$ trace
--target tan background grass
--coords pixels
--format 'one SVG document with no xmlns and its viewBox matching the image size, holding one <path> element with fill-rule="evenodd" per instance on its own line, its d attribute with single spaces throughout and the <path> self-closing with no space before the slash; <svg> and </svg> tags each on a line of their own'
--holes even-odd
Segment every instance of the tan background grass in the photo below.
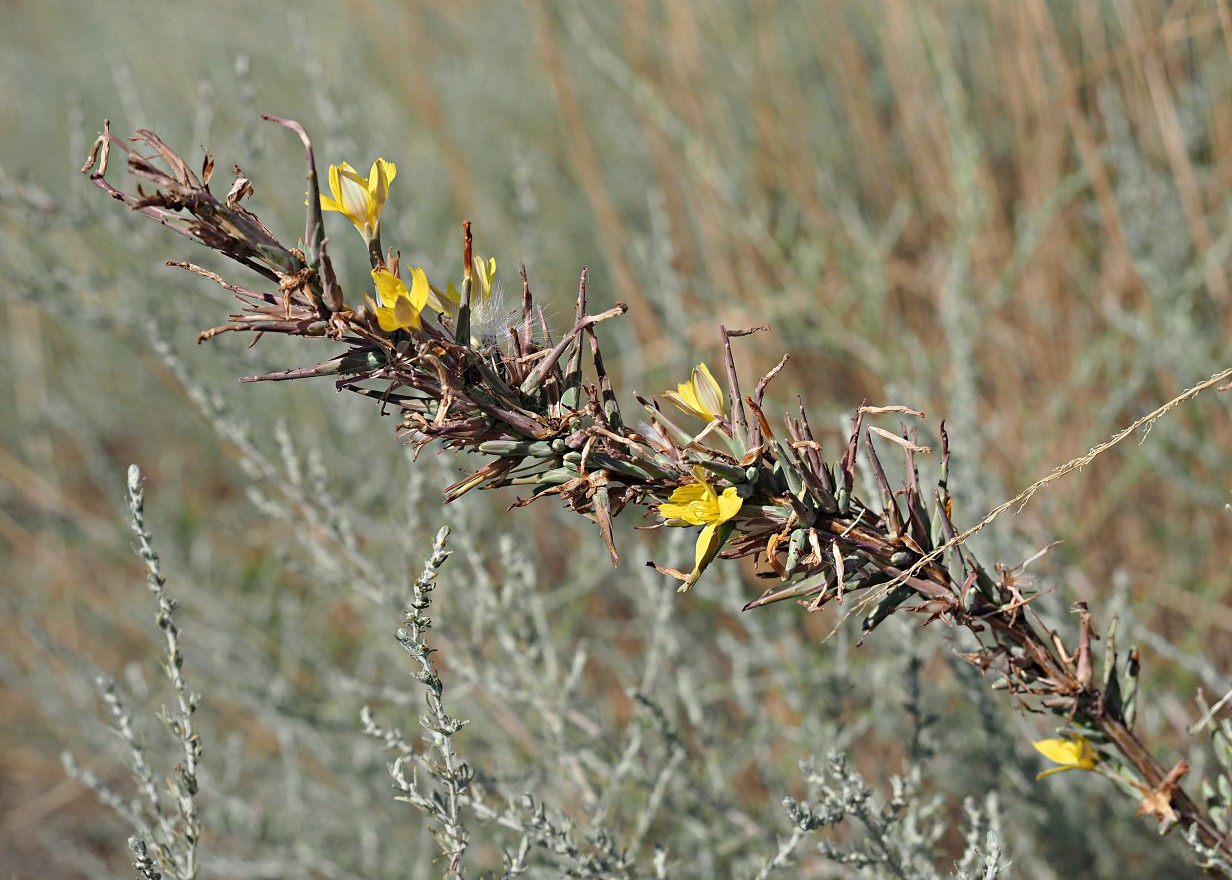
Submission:
<svg viewBox="0 0 1232 880">
<path fill-rule="evenodd" d="M 113 670 L 131 655 L 145 618 L 116 612 L 136 583 L 119 512 L 121 477 L 134 459 L 149 473 L 164 540 L 224 589 L 261 586 L 279 567 L 266 551 L 279 529 L 244 501 L 245 475 L 150 346 L 143 316 L 153 314 L 197 379 L 263 431 L 288 416 L 297 435 L 326 438 L 357 508 L 406 463 L 368 407 L 318 389 L 235 387 L 235 375 L 308 359 L 270 344 L 253 356 L 228 339 L 198 351 L 192 335 L 222 317 L 223 299 L 158 264 L 201 255 L 121 214 L 74 174 L 105 114 L 118 132 L 149 126 L 186 153 L 200 141 L 257 180 L 256 210 L 283 230 L 297 230 L 301 180 L 296 146 L 255 120 L 260 111 L 298 118 L 316 137 L 319 161 L 393 159 L 400 167 L 384 235 L 441 275 L 451 266 L 458 219 L 468 216 L 508 282 L 525 259 L 538 295 L 558 317 L 569 313 L 578 269 L 590 267 L 594 302 L 627 301 L 633 308 L 608 357 L 625 389 L 652 392 L 679 381 L 696 360 L 717 358 L 717 324 L 774 328 L 740 346 L 741 367 L 758 376 L 786 350 L 793 359 L 772 390 L 783 409 L 800 393 L 837 453 L 839 421 L 861 402 L 907 404 L 949 424 L 957 521 L 966 522 L 1227 362 L 1232 144 L 1232 16 L 1222 2 L 1125 2 L 629 3 L 615 4 L 306 2 L 287 12 L 240 2 L 98 5 L 46 0 L 4 3 L 0 51 L 0 245 L 5 312 L 0 432 L 0 541 L 8 606 Z M 1054 486 L 977 546 L 990 564 L 1059 539 L 1044 581 L 1104 609 L 1119 582 L 1152 630 L 1223 671 L 1232 652 L 1227 401 L 1211 394 L 1175 412 L 1147 437 Z M 32 694 L 12 686 L 4 692 L 2 828 L 10 839 L 56 812 L 95 809 L 61 774 Z M 1188 718 L 1193 674 L 1156 660 L 1178 689 L 1157 705 L 1176 728 Z M 34 683 L 30 649 L 13 621 L 6 675 Z M 624 540 L 631 565 L 642 559 L 631 532 Z M 545 547 L 548 570 L 570 570 Z"/>
</svg>

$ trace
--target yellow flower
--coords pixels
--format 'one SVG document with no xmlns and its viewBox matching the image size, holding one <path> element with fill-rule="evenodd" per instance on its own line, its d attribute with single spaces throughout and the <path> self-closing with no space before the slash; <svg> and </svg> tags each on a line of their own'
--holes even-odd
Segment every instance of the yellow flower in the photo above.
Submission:
<svg viewBox="0 0 1232 880">
<path fill-rule="evenodd" d="M 475 255 L 472 259 L 472 286 L 470 300 L 473 321 L 476 312 L 488 302 L 491 296 L 496 270 L 496 261 L 493 256 L 485 264 L 481 257 Z M 461 294 L 451 281 L 444 292 L 432 287 L 430 301 L 434 310 L 456 316 L 461 302 Z"/>
<path fill-rule="evenodd" d="M 688 590 L 717 554 L 731 527 L 719 529 L 738 513 L 744 503 L 735 487 L 726 488 L 720 496 L 704 477 L 704 473 L 695 468 L 694 475 L 698 483 L 680 487 L 674 490 L 668 501 L 659 505 L 658 513 L 665 518 L 684 521 L 676 524 L 703 525 L 696 544 L 694 568 L 681 587 L 681 591 Z"/>
<path fill-rule="evenodd" d="M 368 178 L 361 177 L 347 162 L 329 166 L 329 185 L 332 196 L 320 195 L 321 210 L 339 212 L 353 223 L 369 245 L 379 237 L 380 215 L 388 196 L 389 186 L 396 174 L 396 165 L 379 157 L 373 164 Z"/>
<path fill-rule="evenodd" d="M 725 408 L 719 385 L 706 365 L 702 363 L 693 369 L 689 382 L 678 384 L 678 391 L 666 391 L 664 396 L 682 410 L 708 422 L 723 418 Z"/>
<path fill-rule="evenodd" d="M 1072 739 L 1055 738 L 1032 742 L 1033 747 L 1051 761 L 1059 766 L 1042 771 L 1036 776 L 1038 780 L 1055 773 L 1071 770 L 1093 771 L 1098 760 L 1098 756 L 1088 740 L 1079 734 Z"/>
<path fill-rule="evenodd" d="M 485 302 L 490 298 L 496 270 L 496 261 L 494 257 L 490 258 L 486 264 L 480 256 L 476 255 L 472 257 L 472 276 L 474 280 L 472 288 L 472 303 L 476 300 L 477 292 L 481 300 Z"/>
<path fill-rule="evenodd" d="M 454 285 L 451 281 L 444 292 L 435 287 L 431 287 L 429 293 L 429 304 L 434 311 L 452 316 L 456 316 L 459 310 L 461 297 Z"/>
<path fill-rule="evenodd" d="M 429 283 L 423 268 L 411 268 L 412 285 L 409 290 L 403 280 L 384 269 L 373 270 L 371 274 L 376 285 L 379 304 L 373 303 L 381 329 L 389 333 L 399 329 L 416 330 L 420 328 L 420 313 L 428 301 Z"/>
</svg>

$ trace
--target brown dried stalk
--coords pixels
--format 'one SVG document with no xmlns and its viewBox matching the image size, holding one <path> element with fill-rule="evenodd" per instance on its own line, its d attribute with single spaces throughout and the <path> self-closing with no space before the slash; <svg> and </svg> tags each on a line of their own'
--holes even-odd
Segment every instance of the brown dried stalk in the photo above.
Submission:
<svg viewBox="0 0 1232 880">
<path fill-rule="evenodd" d="M 348 306 L 327 257 L 312 147 L 298 123 L 274 120 L 298 133 L 305 145 L 310 195 L 304 249 L 284 246 L 241 202 L 251 187 L 241 173 L 221 202 L 208 190 L 213 161 L 207 156 L 199 177 L 151 131 L 137 131 L 133 146 L 103 131 L 84 169 L 101 189 L 138 211 L 254 270 L 276 288 L 265 292 L 239 287 L 189 263 L 168 263 L 202 275 L 230 289 L 241 306 L 226 323 L 200 334 L 199 341 L 238 331 L 330 338 L 345 349 L 319 364 L 245 379 L 268 382 L 330 375 L 338 388 L 374 398 L 399 411 L 402 438 L 419 449 L 433 442 L 484 456 L 487 462 L 445 490 L 447 502 L 475 488 L 528 487 L 516 508 L 550 495 L 597 524 L 614 563 L 618 562 L 611 521 L 632 504 L 653 513 L 679 489 L 703 481 L 737 492 L 742 506 L 718 531 L 722 559 L 752 558 L 759 576 L 776 582 L 745 609 L 791 599 L 810 612 L 860 596 L 865 636 L 894 613 L 913 613 L 970 631 L 980 646 L 963 657 L 988 673 L 1024 708 L 1061 715 L 1097 747 L 1105 766 L 1142 792 L 1140 811 L 1155 815 L 1162 831 L 1181 824 L 1232 860 L 1232 848 L 1208 815 L 1178 785 L 1188 765 L 1166 769 L 1133 731 L 1138 653 L 1118 654 L 1110 632 L 1102 677 L 1096 677 L 1092 615 L 1080 604 L 1077 647 L 1071 649 L 1032 613 L 1031 594 L 1014 570 L 999 568 L 995 577 L 968 554 L 949 516 L 949 439 L 941 425 L 940 481 L 930 492 L 920 486 L 915 456 L 929 451 L 904 424 L 897 433 L 863 425 L 867 415 L 923 415 L 902 407 L 860 408 L 842 459 L 827 464 L 802 404 L 777 435 L 762 410 L 763 393 L 786 359 L 759 380 L 751 397 L 742 395 L 729 340 L 764 328 L 722 330 L 729 406 L 698 436 L 679 429 L 655 403 L 641 398 L 649 420 L 636 430 L 627 425 L 603 362 L 595 326 L 628 311 L 622 303 L 597 314 L 588 313 L 586 273 L 581 274 L 575 323 L 554 343 L 522 272 L 523 306 L 502 344 L 474 343 L 469 328 L 471 231 L 465 223 L 464 297 L 457 313 L 425 317 L 418 331 L 383 331 L 368 305 Z M 152 194 L 123 192 L 105 181 L 108 153 L 114 145 L 125 153 L 130 172 L 157 187 Z M 892 488 L 873 438 L 892 443 L 903 456 L 905 481 Z M 869 467 L 880 497 L 868 504 L 852 492 L 858 467 Z M 690 583 L 684 572 L 659 568 Z"/>
</svg>

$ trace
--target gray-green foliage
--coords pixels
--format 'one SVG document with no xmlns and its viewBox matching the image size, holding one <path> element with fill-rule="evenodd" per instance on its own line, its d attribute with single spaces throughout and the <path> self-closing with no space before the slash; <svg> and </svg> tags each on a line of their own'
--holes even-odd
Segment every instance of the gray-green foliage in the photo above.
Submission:
<svg viewBox="0 0 1232 880">
<path fill-rule="evenodd" d="M 486 551 L 472 523 L 455 520 L 457 558 L 446 563 L 444 530 L 420 579 L 377 574 L 355 557 L 321 576 L 325 592 L 351 587 L 378 623 L 354 648 L 385 661 L 355 674 L 311 650 L 300 656 L 330 693 L 323 702 L 281 678 L 260 656 L 234 657 L 213 668 L 217 710 L 238 698 L 280 742 L 278 760 L 249 755 L 216 721 L 206 742 L 240 764 L 207 785 L 200 798 L 217 853 L 205 860 L 204 874 L 318 870 L 321 864 L 369 878 L 408 869 L 407 858 L 429 873 L 435 845 L 406 846 L 407 827 L 444 837 L 452 851 L 465 841 L 460 867 L 480 870 L 574 871 L 577 876 L 638 876 L 658 869 L 673 876 L 765 875 L 828 863 L 862 869 L 870 876 L 948 876 L 950 863 L 936 843 L 955 819 L 922 771 L 959 766 L 933 754 L 940 734 L 947 750 L 955 746 L 954 731 L 937 729 L 936 690 L 925 685 L 919 635 L 904 631 L 908 653 L 858 664 L 841 632 L 821 655 L 803 634 L 764 614 L 735 617 L 736 631 L 711 639 L 702 609 L 685 614 L 653 574 L 629 582 L 604 576 L 630 618 L 623 626 L 609 618 L 589 640 L 577 640 L 578 606 L 599 587 L 581 572 L 601 570 L 593 547 L 559 586 L 541 582 L 523 546 L 502 535 Z M 792 763 L 823 748 L 839 747 L 855 757 L 896 738 L 911 749 L 907 772 L 880 781 L 892 792 L 883 802 L 835 751 L 819 771 L 792 772 Z M 967 806 L 966 846 L 954 870 L 966 870 L 995 855 L 1002 822 L 995 795 L 983 794 L 984 810 Z M 813 807 L 788 797 L 785 813 L 773 797 L 753 798 L 732 776 L 735 768 L 754 772 L 764 787 L 781 795 L 802 783 Z M 303 649 L 312 618 L 285 602 L 287 652 Z M 296 555 L 347 560 L 343 538 L 327 535 Z M 388 629 L 400 604 L 412 609 L 398 636 L 415 661 L 399 660 Z M 429 814 L 426 821 L 379 808 L 396 791 Z M 340 707 L 365 705 L 363 726 L 393 752 L 366 747 L 358 717 L 338 718 Z M 595 694 L 604 681 L 625 691 L 627 716 Z M 416 734 L 377 725 L 373 714 L 416 722 L 427 729 Z M 318 515 L 266 503 L 266 513 L 312 522 Z M 424 587 L 436 583 L 444 610 L 430 620 Z M 280 471 L 272 488 L 293 497 L 298 479 Z M 630 651 L 614 651 L 601 637 L 630 640 Z M 817 842 L 808 834 L 822 824 L 839 826 Z M 787 716 L 766 712 L 771 699 L 786 701 Z M 738 579 L 726 578 L 724 597 L 737 599 Z M 395 759 L 393 791 L 380 764 Z M 280 449 L 292 463 L 294 442 L 285 438 Z M 457 709 L 435 702 L 457 691 Z M 229 617 L 219 622 L 220 635 L 238 624 Z M 1011 833 L 1029 841 L 1030 829 L 1018 826 Z M 425 715 L 420 691 L 432 693 Z"/>
<path fill-rule="evenodd" d="M 131 725 L 157 777 L 183 758 L 154 715 L 175 696 L 160 690 L 151 609 L 133 568 L 120 510 L 126 464 L 140 461 L 151 496 L 150 522 L 179 611 L 187 674 L 202 694 L 198 809 L 205 835 L 199 877 L 428 876 L 443 870 L 431 820 L 398 802 L 386 768 L 399 754 L 363 733 L 362 706 L 415 750 L 424 696 L 395 634 L 442 519 L 454 529 L 428 631 L 452 716 L 472 721 L 455 738 L 485 805 L 466 815 L 472 875 L 525 862 L 547 877 L 590 860 L 676 876 L 832 874 L 867 840 L 852 821 L 804 836 L 783 803 L 843 803 L 844 785 L 824 775 L 834 748 L 880 804 L 897 804 L 891 777 L 913 780 L 895 832 L 905 862 L 979 876 L 997 843 L 1020 876 L 1159 876 L 1193 873 L 1175 840 L 1160 846 L 1110 785 L 1073 773 L 1035 783 L 1026 725 L 929 629 L 888 628 L 863 647 L 783 609 L 735 613 L 757 590 L 734 572 L 685 600 L 637 564 L 692 553 L 627 533 L 625 566 L 613 574 L 591 534 L 543 509 L 502 513 L 511 497 L 438 505 L 454 462 L 426 455 L 410 463 L 373 406 L 319 388 L 236 387 L 234 378 L 286 366 L 290 350 L 271 339 L 248 351 L 230 341 L 201 353 L 192 337 L 226 308 L 223 294 L 161 265 L 202 256 L 115 210 L 75 174 L 93 132 L 109 114 L 119 132 L 154 125 L 185 150 L 201 142 L 267 185 L 256 193 L 264 215 L 298 227 L 302 184 L 298 153 L 256 120 L 266 110 L 309 122 L 325 161 L 396 158 L 407 197 L 387 214 L 387 239 L 419 254 L 446 253 L 460 216 L 471 216 L 507 270 L 525 258 L 539 299 L 568 315 L 578 268 L 589 264 L 601 297 L 617 298 L 610 263 L 627 260 L 663 333 L 650 341 L 613 327 L 624 355 L 609 364 L 645 393 L 668 387 L 714 348 L 714 333 L 692 317 L 774 325 L 772 348 L 798 355 L 797 391 L 838 418 L 870 393 L 972 426 L 957 462 L 957 518 L 971 520 L 1018 485 L 1106 436 L 1160 389 L 1211 372 L 1221 351 L 1223 308 L 1205 286 L 1228 250 L 1218 118 L 1228 63 L 1198 37 L 1219 32 L 1196 20 L 1169 68 L 1183 142 L 1210 210 L 1211 249 L 1193 243 L 1173 165 L 1159 148 L 1134 65 L 1157 45 L 1129 34 L 1128 6 L 1099 3 L 1058 19 L 1063 53 L 1074 65 L 1115 56 L 1126 81 L 1104 78 L 1086 104 L 1145 295 L 1119 284 L 1089 175 L 1070 149 L 1070 131 L 1006 125 L 997 65 L 993 5 L 966 3 L 911 19 L 882 4 L 827 18 L 799 3 L 784 6 L 770 56 L 752 48 L 753 10 L 656 6 L 643 58 L 620 10 L 548 10 L 582 94 L 586 125 L 627 235 L 625 251 L 608 249 L 570 164 L 573 154 L 526 10 L 517 6 L 451 15 L 417 4 L 375 5 L 375 17 L 326 1 L 287 11 L 241 3 L 89 6 L 51 1 L 8 4 L 0 73 L 7 99 L 0 156 L 0 264 L 3 268 L 4 613 L 23 625 L 0 645 L 0 675 L 17 705 L 3 724 L 6 746 L 33 759 L 26 804 L 59 779 L 54 757 L 67 747 L 131 814 L 130 747 L 110 727 Z M 1226 582 L 1208 572 L 1228 483 L 1220 423 L 1161 422 L 1126 461 L 1034 520 L 984 539 L 1008 563 L 1059 537 L 1071 540 L 1047 581 L 1100 598 L 1117 579 L 1144 604 L 1134 635 L 1159 663 L 1203 671 Z M 68 808 L 8 814 L 3 833 L 64 875 L 130 876 L 124 828 L 81 797 Z M 1142 713 L 1154 730 L 1194 709 L 1187 678 Z M 886 131 L 861 129 L 843 101 L 858 87 Z M 843 79 L 840 36 L 854 41 L 867 78 Z M 702 18 L 703 45 L 669 43 L 688 15 Z M 910 127 L 912 106 L 934 110 L 946 129 Z M 1039 603 L 1050 621 L 1066 621 L 1067 592 Z M 362 272 L 363 253 L 337 237 L 335 257 Z M 916 33 L 927 65 L 902 75 Z M 1043 155 L 1067 156 L 1022 187 Z M 1156 479 L 1198 513 L 1182 516 Z M 1056 82 L 1052 67 L 1020 88 Z M 812 168 L 786 182 L 774 168 Z M 930 755 L 909 750 L 921 730 Z"/>
<path fill-rule="evenodd" d="M 435 587 L 448 586 L 448 528 L 442 528 L 421 574 L 400 597 L 408 607 L 397 639 L 410 656 L 409 680 L 382 693 L 373 682 L 350 681 L 351 697 L 380 697 L 386 714 L 414 709 L 420 687 L 429 699 L 416 736 L 380 724 L 365 705 L 361 727 L 396 756 L 389 767 L 399 799 L 419 808 L 452 870 L 591 877 L 747 874 L 764 877 L 815 861 L 875 870 L 869 876 L 950 876 L 936 846 L 947 825 L 940 798 L 923 793 L 920 765 L 890 779 L 893 797 L 883 805 L 836 751 L 827 758 L 825 775 L 804 766 L 803 784 L 825 803 L 825 815 L 788 797 L 785 814 L 748 798 L 728 775 L 732 760 L 756 761 L 758 751 L 801 745 L 804 735 L 849 746 L 877 729 L 866 717 L 847 728 L 807 715 L 790 733 L 767 721 L 761 701 L 769 694 L 800 694 L 811 681 L 840 702 L 852 686 L 876 691 L 872 670 L 809 668 L 777 671 L 749 648 L 769 634 L 757 626 L 742 633 L 748 641 L 720 643 L 721 658 L 743 671 L 730 690 L 684 663 L 679 613 L 672 603 L 645 599 L 659 591 L 654 576 L 642 576 L 637 596 L 646 605 L 630 634 L 645 641 L 643 652 L 622 664 L 638 676 L 625 684 L 630 718 L 623 723 L 588 695 L 588 661 L 613 655 L 578 644 L 564 655 L 548 622 L 550 603 L 561 594 L 538 581 L 524 554 L 507 538 L 487 557 L 471 541 L 459 540 L 472 593 L 448 604 L 472 609 L 472 637 L 452 639 L 428 615 Z M 398 844 L 400 819 L 383 829 L 377 815 L 355 816 L 329 809 L 332 787 L 376 785 L 380 778 L 330 779 L 323 789 L 298 774 L 281 787 L 302 811 L 298 827 L 279 831 L 237 821 L 250 792 L 215 780 L 201 792 L 202 820 L 220 850 L 214 870 L 205 858 L 204 875 L 247 873 L 257 867 L 242 854 L 254 846 L 268 869 L 308 871 L 325 862 L 366 877 L 404 869 L 411 854 Z M 144 747 L 132 731 L 132 720 L 109 681 L 102 694 L 127 750 L 141 797 L 130 808 L 113 786 L 86 779 L 134 828 L 133 848 L 143 877 L 174 864 L 176 877 L 192 877 L 199 833 L 195 796 L 186 828 L 166 822 Z M 922 714 L 918 656 L 911 654 L 903 675 L 912 696 L 900 710 L 901 687 L 890 686 L 892 714 L 913 731 L 915 759 L 927 763 L 926 728 L 934 719 Z M 991 797 L 985 813 L 968 806 L 970 832 L 959 865 L 998 864 L 994 849 L 979 851 L 998 839 L 996 800 Z M 808 833 L 823 825 L 837 826 L 848 812 L 874 846 L 850 850 L 828 837 L 812 855 Z M 291 752 L 282 761 L 328 756 L 276 711 L 267 717 Z M 369 824 L 370 862 L 343 844 L 348 817 Z M 471 703 L 476 719 L 463 719 L 446 707 L 446 679 L 456 680 L 460 703 Z M 144 524 L 138 523 L 142 552 L 161 591 L 162 577 Z M 765 760 L 764 775 L 785 787 L 793 784 L 780 762 Z M 715 708 L 733 699 L 749 717 L 743 723 L 723 718 Z M 199 754 L 200 741 L 174 719 L 169 730 Z M 180 658 L 178 629 L 163 624 L 172 657 Z M 351 730 L 352 750 L 364 748 L 358 721 Z M 140 483 L 133 483 L 134 510 L 141 510 Z M 430 854 L 420 852 L 421 871 L 429 871 Z M 495 563 L 505 577 L 484 576 Z M 428 642 L 439 631 L 444 649 Z M 179 660 L 166 667 L 179 675 Z M 158 821 L 141 818 L 149 808 Z"/>
</svg>

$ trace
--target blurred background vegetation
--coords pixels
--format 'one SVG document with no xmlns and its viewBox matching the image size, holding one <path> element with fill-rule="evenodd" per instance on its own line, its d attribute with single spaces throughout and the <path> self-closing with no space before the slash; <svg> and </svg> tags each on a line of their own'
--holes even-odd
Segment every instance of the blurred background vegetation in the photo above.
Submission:
<svg viewBox="0 0 1232 880">
<path fill-rule="evenodd" d="M 202 692 L 210 805 L 204 876 L 416 876 L 439 870 L 420 814 L 393 802 L 380 743 L 362 738 L 357 718 L 365 702 L 413 733 L 422 704 L 396 643 L 397 601 L 442 522 L 454 524 L 459 558 L 446 567 L 432 633 L 459 716 L 474 720 L 457 742 L 494 792 L 528 790 L 583 828 L 635 828 L 633 856 L 646 865 L 661 844 L 684 876 L 754 874 L 790 829 L 780 801 L 806 795 L 797 764 L 838 746 L 878 789 L 912 757 L 955 821 L 963 798 L 999 792 L 1009 855 L 1027 877 L 1195 874 L 1175 839 L 1165 846 L 1105 780 L 1068 774 L 1036 784 L 1029 744 L 1053 723 L 1006 706 L 953 657 L 942 626 L 879 632 L 857 651 L 853 623 L 822 645 L 833 623 L 785 606 L 739 615 L 761 586 L 733 569 L 683 598 L 640 563 L 691 554 L 687 540 L 664 546 L 624 525 L 621 569 L 606 571 L 597 534 L 543 506 L 503 515 L 513 496 L 437 501 L 459 463 L 427 455 L 412 463 L 372 403 L 335 396 L 329 383 L 238 385 L 238 377 L 324 360 L 328 349 L 225 337 L 199 348 L 194 337 L 231 308 L 222 290 L 161 264 L 212 256 L 111 203 L 77 172 L 105 116 L 119 134 L 150 127 L 187 158 L 202 144 L 256 183 L 251 207 L 288 243 L 303 229 L 301 146 L 258 113 L 297 118 L 314 136 L 319 166 L 345 160 L 363 171 L 379 155 L 399 164 L 382 238 L 436 278 L 455 276 L 463 217 L 514 290 L 519 260 L 557 327 L 569 319 L 581 267 L 590 268 L 592 304 L 630 303 L 629 320 L 603 325 L 608 358 L 625 403 L 682 382 L 694 363 L 718 358 L 717 327 L 772 326 L 737 347 L 746 378 L 791 352 L 771 413 L 805 400 L 833 459 L 858 404 L 909 404 L 948 424 L 956 523 L 962 525 L 1227 362 L 1232 237 L 1232 12 L 1218 2 L 648 2 L 432 2 L 166 3 L 4 0 L 0 38 L 0 338 L 0 548 L 6 632 L 0 643 L 0 871 L 6 876 L 125 876 L 125 828 L 59 766 L 63 749 L 122 789 L 125 754 L 104 726 L 91 683 L 95 667 L 117 673 L 146 710 L 167 700 L 153 657 L 153 613 L 123 520 L 124 473 L 134 461 L 148 474 L 149 523 L 183 609 L 188 675 Z M 1228 406 L 1215 395 L 1186 406 L 972 542 L 985 564 L 1014 563 L 1062 539 L 1036 569 L 1051 625 L 1069 627 L 1079 598 L 1143 646 L 1149 694 L 1141 725 L 1204 768 L 1187 735 L 1197 688 L 1222 696 L 1231 648 Z M 330 232 L 350 297 L 365 288 L 363 247 L 341 219 Z M 644 696 L 660 708 L 684 745 L 632 745 Z M 473 829 L 476 869 L 499 870 L 499 829 Z M 653 817 L 643 809 L 666 765 L 681 778 Z M 796 853 L 800 876 L 844 875 L 808 847 Z M 962 850 L 957 832 L 935 843 L 939 866 Z"/>
</svg>

